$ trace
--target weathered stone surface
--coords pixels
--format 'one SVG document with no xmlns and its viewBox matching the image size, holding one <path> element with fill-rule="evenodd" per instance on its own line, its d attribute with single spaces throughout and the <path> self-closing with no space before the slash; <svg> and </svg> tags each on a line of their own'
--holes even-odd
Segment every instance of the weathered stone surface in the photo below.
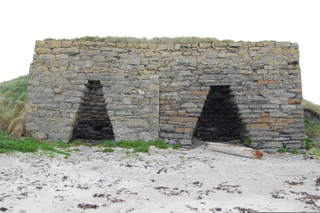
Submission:
<svg viewBox="0 0 320 213">
<path fill-rule="evenodd" d="M 103 96 L 112 128 L 113 126 L 115 140 L 155 140 L 161 138 L 168 142 L 173 141 L 185 145 L 190 145 L 197 125 L 206 100 L 210 100 L 209 91 L 213 86 L 229 85 L 231 98 L 237 108 L 237 114 L 247 133 L 241 137 L 250 137 L 255 148 L 268 148 L 281 147 L 285 143 L 286 148 L 304 148 L 303 138 L 304 134 L 301 81 L 298 45 L 287 42 L 259 42 L 245 43 L 241 42 L 225 43 L 210 43 L 188 44 L 117 43 L 67 40 L 61 41 L 47 40 L 36 42 L 34 59 L 30 67 L 30 78 L 28 92 L 28 100 L 26 118 L 26 128 L 32 136 L 40 139 L 69 141 L 73 135 L 73 129 L 77 123 L 78 111 L 83 105 L 88 81 L 100 81 L 103 89 L 95 94 Z M 220 117 L 228 116 L 221 109 Z M 214 109 L 219 110 L 218 100 Z M 99 108 L 99 103 L 92 104 Z M 213 127 L 210 131 L 216 131 Z"/>
</svg>

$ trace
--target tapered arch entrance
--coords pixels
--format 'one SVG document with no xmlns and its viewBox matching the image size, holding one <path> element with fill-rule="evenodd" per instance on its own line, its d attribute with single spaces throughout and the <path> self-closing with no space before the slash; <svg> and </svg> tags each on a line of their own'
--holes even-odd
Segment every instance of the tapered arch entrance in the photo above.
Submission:
<svg viewBox="0 0 320 213">
<path fill-rule="evenodd" d="M 231 141 L 243 138 L 245 132 L 245 128 L 243 124 L 239 115 L 239 111 L 236 103 L 230 89 L 230 85 L 219 85 L 217 86 L 211 86 L 203 107 L 200 118 L 198 120 L 196 128 L 194 133 L 194 137 L 203 141 L 212 141 L 216 142 Z"/>
<path fill-rule="evenodd" d="M 88 81 L 85 90 L 81 103 L 76 116 L 77 120 L 76 119 L 76 124 L 73 131 L 73 139 L 107 140 L 114 140 L 113 128 L 107 112 L 106 104 L 104 99 L 102 86 L 100 81 Z"/>
</svg>

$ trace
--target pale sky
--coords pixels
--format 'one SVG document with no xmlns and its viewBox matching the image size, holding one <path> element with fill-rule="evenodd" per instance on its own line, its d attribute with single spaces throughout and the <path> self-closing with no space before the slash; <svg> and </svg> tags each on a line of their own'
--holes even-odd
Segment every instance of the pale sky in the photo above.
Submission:
<svg viewBox="0 0 320 213">
<path fill-rule="evenodd" d="M 319 26 L 320 16 L 320 0 L 160 0 L 52 0 L 3 0 L 0 4 L 0 15 L 1 31 L 0 35 L 1 51 L 0 82 L 28 74 L 34 51 L 35 41 L 50 38 L 60 39 L 65 38 L 73 38 L 87 36 L 128 36 L 152 38 L 157 37 L 176 37 L 181 36 L 214 37 L 221 40 L 225 39 L 249 41 L 260 41 L 265 40 L 288 41 L 299 44 L 303 92 L 304 98 L 320 105 L 320 69 L 318 63 L 320 59 L 320 50 L 319 46 L 320 34 Z"/>
</svg>

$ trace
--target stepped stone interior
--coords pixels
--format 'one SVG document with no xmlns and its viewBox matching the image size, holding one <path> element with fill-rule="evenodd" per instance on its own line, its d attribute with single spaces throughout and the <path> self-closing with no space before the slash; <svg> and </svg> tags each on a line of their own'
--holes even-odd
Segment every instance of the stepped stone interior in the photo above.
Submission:
<svg viewBox="0 0 320 213">
<path fill-rule="evenodd" d="M 107 111 L 101 83 L 98 81 L 88 81 L 87 87 L 78 112 L 78 118 L 76 122 L 76 125 L 73 132 L 73 139 L 85 139 L 98 140 L 103 139 L 114 140 L 113 130 Z"/>
<path fill-rule="evenodd" d="M 199 119 L 195 130 L 194 137 L 204 141 L 230 141 L 240 139 L 244 136 L 245 128 L 238 113 L 238 109 L 230 90 L 230 86 L 226 85 L 224 86 L 211 86 L 209 93 L 205 102 Z"/>
</svg>

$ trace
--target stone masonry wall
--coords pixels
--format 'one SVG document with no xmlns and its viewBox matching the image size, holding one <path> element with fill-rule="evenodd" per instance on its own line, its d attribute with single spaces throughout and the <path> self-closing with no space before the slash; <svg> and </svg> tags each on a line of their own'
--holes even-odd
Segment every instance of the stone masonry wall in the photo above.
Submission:
<svg viewBox="0 0 320 213">
<path fill-rule="evenodd" d="M 304 148 L 304 126 L 303 109 L 301 103 L 302 95 L 298 45 L 294 43 L 282 42 L 207 43 L 187 44 L 115 43 L 92 41 L 66 40 L 61 41 L 53 40 L 36 41 L 34 60 L 30 68 L 30 75 L 26 121 L 26 129 L 34 137 L 39 139 L 69 141 L 73 136 L 73 130 L 77 122 L 78 111 L 82 103 L 88 81 L 100 81 L 102 87 L 108 115 L 112 125 L 115 140 L 142 140 L 149 141 L 157 139 L 188 145 L 192 143 L 194 133 L 205 102 L 210 91 L 214 86 L 225 85 L 229 86 L 232 99 L 237 107 L 239 116 L 245 128 L 245 132 L 242 137 L 251 139 L 253 148 L 271 148 L 284 147 L 294 149 Z"/>
</svg>

